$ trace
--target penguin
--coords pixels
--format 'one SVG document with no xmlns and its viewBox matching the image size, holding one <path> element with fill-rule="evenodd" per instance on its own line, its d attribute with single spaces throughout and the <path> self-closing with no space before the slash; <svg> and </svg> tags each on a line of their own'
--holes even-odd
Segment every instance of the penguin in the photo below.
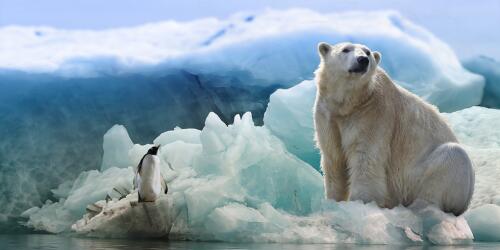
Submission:
<svg viewBox="0 0 500 250">
<path fill-rule="evenodd" d="M 137 170 L 134 181 L 134 188 L 138 189 L 138 202 L 154 202 L 160 195 L 163 191 L 167 195 L 168 188 L 162 175 L 160 171 L 160 159 L 157 155 L 160 145 L 151 147 L 148 151 L 142 158 L 137 166 Z"/>
</svg>

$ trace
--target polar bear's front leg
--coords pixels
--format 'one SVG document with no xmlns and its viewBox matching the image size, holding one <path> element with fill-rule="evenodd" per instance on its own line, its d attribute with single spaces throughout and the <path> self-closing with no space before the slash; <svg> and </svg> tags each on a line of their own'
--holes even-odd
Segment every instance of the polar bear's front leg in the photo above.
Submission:
<svg viewBox="0 0 500 250">
<path fill-rule="evenodd" d="M 324 185 L 327 199 L 333 199 L 337 201 L 344 201 L 348 199 L 349 195 L 348 178 L 349 178 L 346 165 L 345 158 L 341 149 L 340 134 L 336 123 L 332 121 L 328 113 L 322 112 L 316 105 L 315 116 L 315 139 L 320 150 L 321 154 L 321 168 L 324 174 Z"/>
<path fill-rule="evenodd" d="M 360 200 L 366 203 L 374 201 L 381 207 L 386 207 L 387 187 L 386 175 L 384 167 L 384 162 L 370 157 L 368 153 L 357 153 L 349 158 L 348 164 L 350 179 L 350 200 Z"/>
<path fill-rule="evenodd" d="M 324 183 L 326 195 L 326 199 L 333 199 L 337 201 L 345 201 L 349 198 L 348 175 L 347 169 L 344 161 L 342 160 L 340 156 L 330 155 L 323 155 L 321 158 L 321 165 L 324 172 Z"/>
</svg>

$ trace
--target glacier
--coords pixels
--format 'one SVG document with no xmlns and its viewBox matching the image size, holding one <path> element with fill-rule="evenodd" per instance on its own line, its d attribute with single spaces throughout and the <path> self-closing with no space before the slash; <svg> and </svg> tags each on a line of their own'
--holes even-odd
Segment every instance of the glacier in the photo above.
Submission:
<svg viewBox="0 0 500 250">
<path fill-rule="evenodd" d="M 209 113 L 202 130 L 177 128 L 163 133 L 153 140 L 154 144 L 162 144 L 158 154 L 161 160 L 161 170 L 169 184 L 169 194 L 160 198 L 157 204 L 131 205 L 138 198 L 135 192 L 120 201 L 112 191 L 118 187 L 131 190 L 134 165 L 152 144 L 136 144 L 118 153 L 112 145 L 119 146 L 131 140 L 123 126 L 114 125 L 104 136 L 104 157 L 110 162 L 128 161 L 128 166 L 110 166 L 100 171 L 95 170 L 84 172 L 70 185 L 63 183 L 54 191 L 60 199 L 56 202 L 49 201 L 41 207 L 34 207 L 22 213 L 28 227 L 54 233 L 68 233 L 96 237 L 127 237 L 139 230 L 143 236 L 163 235 L 167 231 L 171 239 L 242 242 L 321 243 L 408 244 L 470 244 L 476 232 L 497 235 L 484 227 L 485 215 L 494 214 L 496 210 L 483 212 L 484 206 L 494 206 L 486 200 L 479 200 L 469 215 L 457 217 L 447 214 L 432 206 L 412 210 L 402 207 L 381 210 L 375 203 L 363 204 L 357 201 L 337 202 L 325 200 L 321 175 L 308 164 L 286 150 L 285 145 L 265 126 L 255 126 L 250 113 L 246 113 L 242 116 L 236 115 L 232 124 L 227 125 L 214 113 Z M 104 198 L 107 194 L 112 198 L 106 211 L 113 211 L 113 207 L 122 207 L 110 213 L 97 215 L 91 221 L 85 213 L 85 206 L 97 202 L 105 203 Z M 158 231 L 152 230 L 146 216 L 151 210 L 160 221 L 171 224 L 154 224 Z M 474 227 L 469 228 L 466 218 L 474 222 Z M 166 229 L 161 225 L 172 225 Z"/>
<path fill-rule="evenodd" d="M 264 124 L 268 113 L 280 109 L 271 95 L 277 88 L 288 88 L 313 77 L 312 73 L 319 63 L 315 45 L 320 41 L 337 42 L 342 41 L 361 42 L 382 53 L 382 65 L 397 82 L 436 105 L 443 111 L 453 111 L 479 104 L 482 99 L 484 78 L 463 68 L 453 51 L 448 46 L 426 30 L 393 11 L 320 14 L 309 10 L 294 9 L 285 11 L 268 10 L 256 14 L 240 13 L 223 20 L 209 18 L 186 22 L 167 21 L 126 28 L 95 31 L 89 30 L 62 30 L 49 27 L 30 27 L 14 26 L 0 27 L 0 139 L 0 181 L 4 186 L 0 195 L 0 231 L 11 231 L 21 213 L 31 207 L 43 207 L 32 217 L 46 212 L 73 219 L 84 209 L 83 205 L 68 209 L 61 204 L 75 204 L 70 197 L 78 188 L 72 189 L 74 179 L 83 179 L 128 167 L 144 152 L 145 144 L 164 140 L 166 145 L 171 145 L 171 133 L 178 135 L 174 127 L 192 128 L 189 144 L 200 144 L 195 140 L 204 126 L 206 116 L 213 112 L 226 124 L 233 122 L 234 115 L 250 111 L 257 126 Z M 317 168 L 317 152 L 306 144 L 298 144 L 307 134 L 307 122 L 300 125 L 290 124 L 289 128 L 279 132 L 269 117 L 266 129 L 285 142 L 284 150 Z M 63 231 L 69 226 L 55 219 L 50 231 Z M 106 190 L 88 198 L 101 200 L 110 187 L 103 183 L 95 185 Z M 186 157 L 169 156 L 189 165 L 191 151 Z M 294 133 L 299 135 L 296 142 L 283 140 Z M 175 139 L 176 143 L 195 152 L 201 147 L 188 147 Z M 114 124 L 123 124 L 122 129 L 108 131 Z M 314 211 L 307 205 L 299 211 Z M 35 223 L 34 228 L 43 228 L 45 224 Z M 265 115 L 269 100 L 273 105 Z M 217 159 L 209 158 L 213 165 L 217 165 Z M 289 112 L 292 118 L 301 114 Z M 107 140 L 108 136 L 119 141 L 114 142 Z M 43 210 L 46 205 L 55 209 Z M 287 112 L 284 106 L 279 112 Z M 163 136 L 156 135 L 168 130 Z M 113 148 L 119 142 L 123 143 Z"/>
</svg>

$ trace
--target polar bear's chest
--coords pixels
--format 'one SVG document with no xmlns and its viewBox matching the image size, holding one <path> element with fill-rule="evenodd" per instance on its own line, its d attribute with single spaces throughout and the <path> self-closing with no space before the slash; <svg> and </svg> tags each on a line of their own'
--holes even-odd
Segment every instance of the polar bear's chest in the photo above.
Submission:
<svg viewBox="0 0 500 250">
<path fill-rule="evenodd" d="M 362 127 L 354 122 L 350 121 L 344 121 L 339 123 L 339 127 L 341 138 L 341 146 L 344 150 L 344 152 L 357 151 L 355 150 L 363 145 L 362 141 L 367 139 L 367 135 L 364 135 Z"/>
</svg>

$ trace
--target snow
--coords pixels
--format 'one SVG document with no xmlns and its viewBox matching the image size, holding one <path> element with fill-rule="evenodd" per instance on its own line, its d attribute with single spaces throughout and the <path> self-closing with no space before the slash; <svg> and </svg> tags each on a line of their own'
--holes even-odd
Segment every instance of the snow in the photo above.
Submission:
<svg viewBox="0 0 500 250">
<path fill-rule="evenodd" d="M 500 131 L 493 127 L 500 123 L 500 110 L 480 107 L 473 107 L 467 109 L 445 115 L 458 138 L 465 146 L 473 161 L 476 176 L 475 183 L 475 188 L 471 206 L 473 208 L 490 203 L 500 205 L 500 184 L 498 181 L 500 177 L 500 172 L 498 166 L 500 166 Z"/>
</svg>

